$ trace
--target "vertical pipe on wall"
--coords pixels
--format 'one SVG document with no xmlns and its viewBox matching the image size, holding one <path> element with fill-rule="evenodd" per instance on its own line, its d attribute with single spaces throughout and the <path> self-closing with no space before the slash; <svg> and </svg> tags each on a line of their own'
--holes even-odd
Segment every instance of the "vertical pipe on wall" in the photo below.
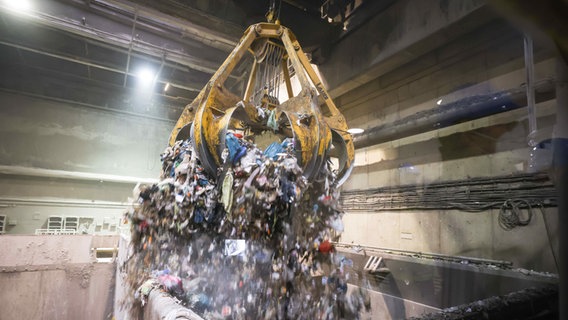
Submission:
<svg viewBox="0 0 568 320">
<path fill-rule="evenodd" d="M 125 78 L 124 76 L 123 87 L 126 87 L 130 65 L 131 55 L 133 47 L 134 42 L 134 38 L 136 29 L 136 25 L 138 17 L 138 7 L 136 7 L 134 17 L 131 34 L 128 52 L 127 56 Z"/>
<path fill-rule="evenodd" d="M 553 148 L 553 178 L 558 191 L 558 197 L 559 201 L 558 206 L 558 221 L 560 274 L 559 307 L 559 319 L 568 319 L 568 305 L 564 302 L 568 301 L 568 276 L 565 271 L 568 264 L 568 65 L 560 56 L 557 60 L 556 97 L 557 97 L 556 124 L 554 129 Z"/>
<path fill-rule="evenodd" d="M 528 107 L 529 134 L 527 138 L 529 146 L 533 148 L 536 144 L 537 122 L 536 118 L 535 101 L 534 78 L 534 68 L 533 47 L 533 43 L 532 39 L 529 35 L 525 35 L 524 40 L 524 58 L 525 62 L 526 82 L 527 108 Z"/>
</svg>

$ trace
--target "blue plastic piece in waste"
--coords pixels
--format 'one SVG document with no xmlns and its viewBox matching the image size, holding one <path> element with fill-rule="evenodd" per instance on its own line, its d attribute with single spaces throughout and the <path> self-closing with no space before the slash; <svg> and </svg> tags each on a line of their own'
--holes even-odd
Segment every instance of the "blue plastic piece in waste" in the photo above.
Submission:
<svg viewBox="0 0 568 320">
<path fill-rule="evenodd" d="M 209 307 L 210 305 L 210 298 L 204 294 L 203 293 L 199 293 L 197 297 L 198 303 L 199 303 L 204 307 Z"/>
<path fill-rule="evenodd" d="M 277 155 L 278 153 L 282 153 L 284 150 L 281 144 L 277 142 L 273 142 L 265 149 L 264 154 L 267 157 L 271 159 L 276 160 L 277 159 Z"/>
<path fill-rule="evenodd" d="M 173 162 L 173 164 L 170 171 L 170 177 L 175 177 L 175 169 L 180 165 L 181 161 L 177 160 Z"/>
<path fill-rule="evenodd" d="M 281 186 L 280 184 L 282 196 L 282 200 L 287 203 L 291 203 L 294 199 L 295 195 L 295 185 L 291 182 L 286 179 L 281 179 Z"/>
<path fill-rule="evenodd" d="M 229 154 L 229 160 L 234 163 L 235 158 L 241 149 L 241 146 L 237 137 L 236 137 L 231 133 L 227 133 L 225 141 L 226 147 L 228 148 Z"/>
<path fill-rule="evenodd" d="M 194 212 L 194 222 L 196 223 L 200 223 L 204 221 L 204 218 L 203 209 L 199 208 L 196 208 Z"/>
<path fill-rule="evenodd" d="M 237 153 L 232 160 L 232 164 L 234 165 L 235 164 L 246 154 L 247 150 L 248 149 L 244 146 L 242 146 L 238 151 Z"/>
<path fill-rule="evenodd" d="M 167 268 L 163 270 L 158 270 L 155 272 L 155 276 L 157 277 L 159 276 L 166 275 L 170 274 L 170 270 Z"/>
</svg>

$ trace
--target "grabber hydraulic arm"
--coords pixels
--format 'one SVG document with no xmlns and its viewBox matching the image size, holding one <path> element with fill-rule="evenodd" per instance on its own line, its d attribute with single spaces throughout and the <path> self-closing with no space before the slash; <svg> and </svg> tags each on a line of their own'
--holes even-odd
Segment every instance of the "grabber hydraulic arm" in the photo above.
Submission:
<svg viewBox="0 0 568 320">
<path fill-rule="evenodd" d="M 248 27 L 239 43 L 201 91 L 194 101 L 185 108 L 170 136 L 169 144 L 173 145 L 176 140 L 191 137 L 203 166 L 213 175 L 222 164 L 222 154 L 225 147 L 225 138 L 229 129 L 242 130 L 253 137 L 267 130 L 271 130 L 277 136 L 294 138 L 294 150 L 307 179 L 316 179 L 322 167 L 329 158 L 333 146 L 333 155 L 339 159 L 338 184 L 342 184 L 351 172 L 354 156 L 354 145 L 345 120 L 331 99 L 292 32 L 278 23 L 259 23 Z M 224 85 L 228 77 L 244 56 L 250 53 L 253 58 L 250 68 L 248 83 L 242 95 L 233 94 Z M 295 76 L 300 88 L 295 95 L 292 83 Z M 288 99 L 281 103 L 277 100 L 281 92 L 285 92 Z M 318 96 L 322 99 L 327 111 L 325 116 L 320 107 Z"/>
</svg>

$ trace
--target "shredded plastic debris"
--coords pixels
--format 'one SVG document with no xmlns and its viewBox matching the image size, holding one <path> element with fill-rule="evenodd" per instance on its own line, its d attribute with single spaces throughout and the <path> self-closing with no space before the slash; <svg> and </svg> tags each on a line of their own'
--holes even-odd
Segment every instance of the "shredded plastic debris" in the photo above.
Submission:
<svg viewBox="0 0 568 320">
<path fill-rule="evenodd" d="M 495 296 L 482 300 L 474 301 L 470 303 L 452 307 L 441 310 L 435 313 L 424 314 L 418 317 L 412 317 L 409 319 L 420 320 L 433 320 L 484 319 L 559 319 L 558 310 L 558 287 L 553 285 L 542 287 L 532 287 L 500 296 Z"/>
<path fill-rule="evenodd" d="M 128 215 L 131 225 L 132 254 L 125 264 L 130 290 L 142 307 L 150 291 L 157 288 L 166 291 L 206 319 L 356 319 L 361 308 L 364 292 L 356 291 L 357 297 L 346 297 L 348 275 L 342 267 L 350 262 L 336 253 L 330 241 L 338 232 L 343 231 L 342 212 L 338 206 L 339 193 L 335 186 L 335 174 L 328 164 L 315 181 L 306 181 L 294 155 L 294 141 L 290 139 L 270 146 L 263 152 L 238 134 L 228 133 L 223 165 L 215 177 L 209 176 L 201 165 L 190 141 L 179 141 L 172 147 L 167 148 L 162 155 L 163 170 L 160 182 L 154 185 L 141 186 L 137 192 L 138 203 Z"/>
</svg>

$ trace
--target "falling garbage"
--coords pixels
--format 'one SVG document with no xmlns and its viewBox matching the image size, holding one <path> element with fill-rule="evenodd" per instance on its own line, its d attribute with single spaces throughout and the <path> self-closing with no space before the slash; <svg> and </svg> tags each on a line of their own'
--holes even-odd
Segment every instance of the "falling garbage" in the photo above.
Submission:
<svg viewBox="0 0 568 320">
<path fill-rule="evenodd" d="M 354 148 L 345 119 L 333 103 L 292 32 L 278 23 L 259 23 L 249 27 L 233 51 L 192 103 L 184 109 L 170 136 L 169 145 L 161 155 L 162 171 L 160 182 L 139 187 L 136 191 L 136 203 L 127 214 L 131 227 L 131 252 L 123 267 L 133 302 L 131 312 L 138 315 L 154 290 L 160 290 L 176 298 L 180 303 L 206 319 L 357 319 L 361 297 L 347 297 L 348 261 L 337 253 L 331 242 L 343 231 L 342 212 L 339 206 L 339 185 L 345 181 L 353 168 Z M 243 56 L 250 53 L 253 61 L 244 95 L 238 95 L 225 88 L 224 82 Z M 255 144 L 254 137 L 272 136 L 262 149 Z M 291 84 L 291 69 L 301 89 L 295 94 Z M 288 93 L 288 100 L 279 104 L 280 91 Z M 338 163 L 333 167 L 330 160 L 332 148 Z M 321 98 L 326 108 L 325 115 L 319 108 Z"/>
<path fill-rule="evenodd" d="M 190 140 L 180 141 L 162 153 L 162 174 L 160 183 L 139 187 L 136 206 L 127 214 L 131 224 L 132 254 L 125 265 L 128 284 L 139 306 L 143 307 L 150 290 L 162 290 L 177 298 L 181 304 L 193 310 L 206 319 L 324 319 L 355 318 L 358 311 L 353 299 L 347 296 L 347 276 L 343 269 L 344 259 L 331 259 L 335 252 L 330 240 L 342 227 L 338 227 L 343 213 L 338 206 L 339 191 L 335 186 L 335 174 L 329 162 L 315 179 L 308 182 L 303 175 L 294 153 L 294 141 L 289 139 L 263 152 L 252 143 L 234 133 L 228 133 L 224 163 L 216 176 L 210 176 L 202 167 Z"/>
</svg>

